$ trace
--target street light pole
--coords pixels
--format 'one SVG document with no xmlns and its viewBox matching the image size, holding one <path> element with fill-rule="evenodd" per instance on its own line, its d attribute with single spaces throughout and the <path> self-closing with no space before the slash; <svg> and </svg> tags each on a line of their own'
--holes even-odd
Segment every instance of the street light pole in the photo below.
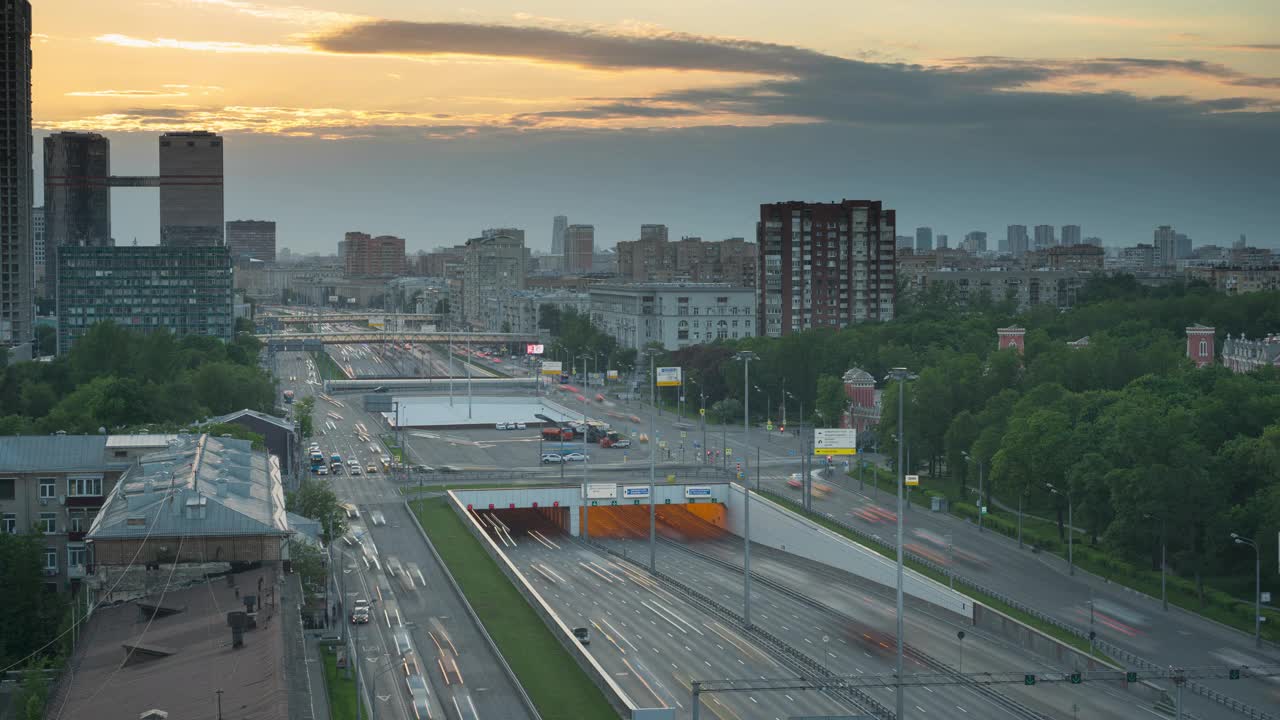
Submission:
<svg viewBox="0 0 1280 720">
<path fill-rule="evenodd" d="M 655 500 L 656 468 L 656 424 L 657 406 L 654 400 L 656 389 L 656 374 L 655 363 L 656 351 L 651 347 L 647 352 L 650 357 L 650 364 L 651 406 L 649 443 L 650 457 L 649 488 L 649 525 L 650 557 L 649 568 L 651 573 L 656 573 L 656 504 Z"/>
<path fill-rule="evenodd" d="M 904 368 L 893 368 L 888 378 L 898 380 L 899 386 L 898 409 L 898 449 L 897 507 L 896 606 L 897 635 L 896 650 L 896 717 L 900 719 L 904 717 L 903 656 L 903 636 L 904 632 L 903 609 L 903 489 L 905 480 L 904 475 L 903 454 L 904 424 L 903 420 L 905 387 L 907 380 L 913 376 Z"/>
<path fill-rule="evenodd" d="M 750 563 L 750 508 L 751 502 L 749 482 L 743 482 L 744 500 L 744 625 L 751 628 L 750 607 L 751 574 Z M 735 355 L 735 359 L 741 359 L 744 363 L 744 449 L 742 462 L 747 463 L 749 456 L 749 367 L 751 360 L 756 359 L 758 355 L 751 351 L 741 351 Z M 759 473 L 759 466 L 754 470 Z"/>
<path fill-rule="evenodd" d="M 1260 631 L 1261 625 L 1261 617 L 1260 604 L 1261 600 L 1260 579 L 1260 549 L 1258 544 L 1255 540 L 1241 536 L 1233 531 L 1230 535 L 1236 544 L 1251 547 L 1255 553 L 1255 618 L 1255 646 L 1261 650 L 1262 645 Z"/>
</svg>

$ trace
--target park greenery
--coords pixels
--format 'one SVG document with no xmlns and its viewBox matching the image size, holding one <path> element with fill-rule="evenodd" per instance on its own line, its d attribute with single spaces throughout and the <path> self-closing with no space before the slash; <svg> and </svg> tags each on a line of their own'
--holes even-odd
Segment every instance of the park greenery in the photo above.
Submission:
<svg viewBox="0 0 1280 720">
<path fill-rule="evenodd" d="M 542 304 L 539 311 L 539 327 L 548 330 L 556 340 L 546 348 L 546 359 L 563 361 L 566 374 L 571 372 L 570 362 L 576 364 L 580 361 L 592 372 L 604 372 L 607 368 L 628 372 L 636 365 L 637 351 L 623 347 L 610 335 L 598 329 L 591 321 L 589 315 L 582 314 L 569 307 L 564 309 L 548 304 Z M 594 355 L 596 365 L 585 362 Z"/>
<path fill-rule="evenodd" d="M 904 367 L 917 375 L 906 391 L 904 424 L 908 470 L 949 491 L 956 511 L 974 516 L 978 473 L 985 473 L 986 507 L 1016 509 L 1053 520 L 1057 537 L 1045 533 L 1039 542 L 1056 551 L 1065 537 L 1068 508 L 1083 540 L 1076 560 L 1095 558 L 1113 577 L 1158 571 L 1162 543 L 1166 546 L 1169 570 L 1184 579 L 1191 606 L 1236 605 L 1229 596 L 1252 598 L 1254 553 L 1232 542 L 1232 531 L 1260 542 L 1264 586 L 1276 584 L 1277 533 L 1280 529 L 1280 373 L 1272 369 L 1237 375 L 1220 366 L 1196 369 L 1185 354 L 1185 327 L 1198 323 L 1216 327 L 1219 349 L 1226 334 L 1259 338 L 1280 328 L 1280 292 L 1225 295 L 1196 284 L 1151 288 L 1124 276 L 1091 281 L 1071 310 L 1042 305 L 1020 313 L 1012 300 L 979 295 L 963 305 L 944 288 L 902 298 L 895 321 L 682 348 L 662 355 L 659 364 L 682 366 L 694 392 L 706 391 L 708 406 L 743 398 L 743 363 L 733 359 L 738 350 L 758 353 L 750 368 L 752 419 L 779 421 L 784 400 L 794 425 L 802 402 L 807 421 L 836 425 L 846 403 L 841 376 L 852 367 L 868 371 L 883 391 L 881 424 L 859 441 L 893 458 L 896 454 L 898 384 L 883 380 L 891 368 Z M 996 328 L 1014 325 L 1026 327 L 1025 354 L 997 348 Z M 1088 336 L 1083 348 L 1067 344 Z"/>
<path fill-rule="evenodd" d="M 0 434 L 97 433 L 100 428 L 112 433 L 124 427 L 185 425 L 203 418 L 245 408 L 269 412 L 274 408 L 275 386 L 270 374 L 258 367 L 259 342 L 249 334 L 239 334 L 230 342 L 203 336 L 176 337 L 164 331 L 141 335 L 108 321 L 96 324 L 65 354 L 47 362 L 18 362 L 0 369 Z"/>
</svg>

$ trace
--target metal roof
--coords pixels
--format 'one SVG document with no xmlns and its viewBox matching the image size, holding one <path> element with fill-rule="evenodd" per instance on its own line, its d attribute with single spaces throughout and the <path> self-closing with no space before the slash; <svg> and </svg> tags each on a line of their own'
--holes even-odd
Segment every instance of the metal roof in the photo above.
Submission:
<svg viewBox="0 0 1280 720">
<path fill-rule="evenodd" d="M 278 461 L 265 453 L 253 452 L 249 441 L 214 437 L 207 434 L 184 439 L 168 450 L 146 455 L 121 478 L 109 495 L 88 533 L 89 540 L 185 536 L 285 535 L 291 532 L 288 523 Z"/>
<path fill-rule="evenodd" d="M 107 438 L 106 448 L 113 449 L 164 448 L 177 441 L 179 436 L 175 434 L 136 434 L 134 435 L 112 435 Z"/>
<path fill-rule="evenodd" d="M 108 462 L 104 451 L 108 438 L 101 435 L 51 435 L 47 436 L 0 436 L 0 473 L 15 473 L 100 471 L 119 466 Z"/>
<path fill-rule="evenodd" d="M 249 409 L 244 409 L 232 412 L 222 416 L 212 418 L 207 422 L 210 424 L 217 424 L 234 422 L 239 418 L 247 416 L 275 425 L 280 428 L 291 432 L 295 431 L 294 424 L 288 420 L 253 410 Z"/>
</svg>

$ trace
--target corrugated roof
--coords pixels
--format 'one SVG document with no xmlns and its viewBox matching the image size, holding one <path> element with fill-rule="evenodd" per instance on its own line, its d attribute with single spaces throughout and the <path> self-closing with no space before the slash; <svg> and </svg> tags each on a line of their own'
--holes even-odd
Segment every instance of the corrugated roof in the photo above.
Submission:
<svg viewBox="0 0 1280 720">
<path fill-rule="evenodd" d="M 104 451 L 108 437 L 99 435 L 52 435 L 48 436 L 0 436 L 0 473 L 102 471 L 118 465 L 107 462 Z"/>
<path fill-rule="evenodd" d="M 281 535 L 290 533 L 278 461 L 263 453 L 252 451 L 248 441 L 213 437 L 206 434 L 184 440 L 168 450 L 146 455 L 123 476 L 109 495 L 88 533 L 89 540 L 119 539 L 145 536 L 172 537 L 176 536 Z M 200 504 L 203 497 L 203 517 L 192 517 L 186 506 Z"/>
<path fill-rule="evenodd" d="M 233 422 L 242 417 L 247 416 L 255 418 L 259 420 L 273 424 L 283 429 L 291 432 L 295 429 L 293 423 L 287 420 L 249 409 L 243 409 L 225 415 L 213 418 L 208 422 L 212 424 L 228 423 Z"/>
<path fill-rule="evenodd" d="M 149 447 L 163 448 L 178 440 L 179 436 L 175 434 L 136 434 L 134 435 L 112 435 L 107 438 L 106 447 L 112 449 L 151 448 Z"/>
</svg>

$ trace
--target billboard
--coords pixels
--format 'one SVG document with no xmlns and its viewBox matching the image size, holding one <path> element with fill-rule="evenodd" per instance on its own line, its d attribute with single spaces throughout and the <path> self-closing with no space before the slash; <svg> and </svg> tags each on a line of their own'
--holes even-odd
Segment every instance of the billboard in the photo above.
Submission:
<svg viewBox="0 0 1280 720">
<path fill-rule="evenodd" d="M 367 323 L 369 327 L 381 329 L 385 327 L 385 316 L 369 316 Z"/>
<path fill-rule="evenodd" d="M 685 489 L 685 498 L 708 498 L 712 497 L 712 489 L 707 486 L 687 486 Z"/>
<path fill-rule="evenodd" d="M 545 349 L 543 344 L 534 344 L 526 344 L 526 354 L 531 355 L 542 355 Z"/>
<path fill-rule="evenodd" d="M 619 374 L 618 370 L 608 370 L 606 376 L 608 380 L 616 380 L 619 378 Z"/>
<path fill-rule="evenodd" d="M 544 361 L 542 364 L 541 374 L 546 375 L 559 376 L 562 371 L 562 362 L 558 361 Z"/>
<path fill-rule="evenodd" d="M 650 497 L 649 488 L 646 484 L 643 486 L 623 486 L 623 499 L 644 499 Z"/>
<path fill-rule="evenodd" d="M 813 451 L 815 455 L 849 455 L 856 454 L 856 430 L 840 428 L 815 428 L 814 433 L 814 440 Z"/>
<path fill-rule="evenodd" d="M 658 367 L 656 370 L 656 385 L 659 387 L 679 387 L 682 383 L 682 369 L 679 367 Z"/>
<path fill-rule="evenodd" d="M 616 497 L 617 493 L 617 488 L 616 484 L 594 484 L 588 483 L 585 489 L 585 497 L 588 499 L 611 499 Z"/>
</svg>

